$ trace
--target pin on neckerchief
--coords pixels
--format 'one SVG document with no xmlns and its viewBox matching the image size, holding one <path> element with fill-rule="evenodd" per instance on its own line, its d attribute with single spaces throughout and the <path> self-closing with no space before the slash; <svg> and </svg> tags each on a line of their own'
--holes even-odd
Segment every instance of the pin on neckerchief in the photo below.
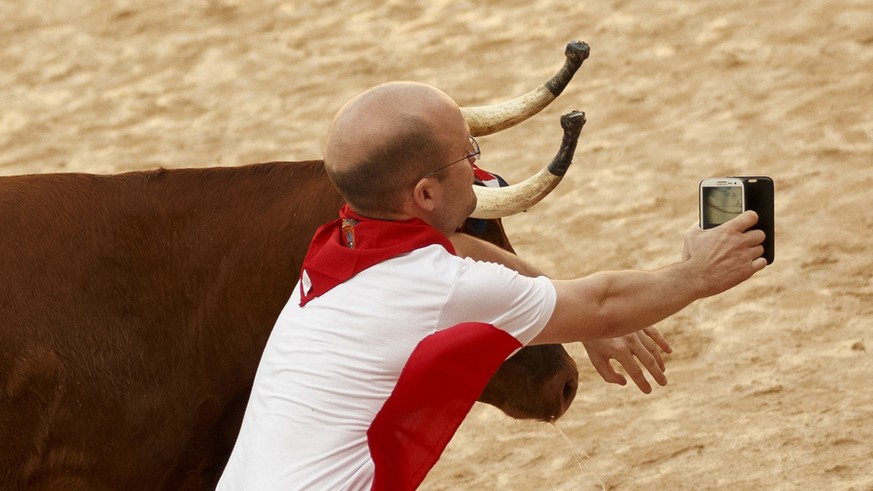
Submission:
<svg viewBox="0 0 873 491">
<path fill-rule="evenodd" d="M 353 249 L 355 248 L 354 228 L 360 221 L 350 218 L 343 218 L 342 223 L 341 229 L 345 240 L 345 244 L 348 248 Z"/>
</svg>

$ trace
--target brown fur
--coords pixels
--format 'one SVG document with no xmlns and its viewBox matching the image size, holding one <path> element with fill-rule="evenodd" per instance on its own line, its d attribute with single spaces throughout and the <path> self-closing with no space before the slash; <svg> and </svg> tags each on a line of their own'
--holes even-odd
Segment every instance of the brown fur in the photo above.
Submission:
<svg viewBox="0 0 873 491">
<path fill-rule="evenodd" d="M 0 177 L 0 487 L 12 489 L 213 489 L 235 440 L 260 355 L 273 324 L 295 284 L 308 243 L 316 227 L 335 218 L 342 201 L 324 173 L 322 162 L 271 163 L 229 168 L 162 170 L 107 176 L 64 174 Z M 560 346 L 527 348 L 504 364 L 481 398 L 516 417 L 549 419 L 568 405 L 567 382 L 576 378 L 575 366 Z M 509 248 L 499 222 L 493 221 L 485 232 L 489 239 Z"/>
</svg>

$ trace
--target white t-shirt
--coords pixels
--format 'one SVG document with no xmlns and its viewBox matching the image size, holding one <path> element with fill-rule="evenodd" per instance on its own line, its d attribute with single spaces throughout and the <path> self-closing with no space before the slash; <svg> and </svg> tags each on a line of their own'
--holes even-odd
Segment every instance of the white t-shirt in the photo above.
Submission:
<svg viewBox="0 0 873 491">
<path fill-rule="evenodd" d="M 300 308 L 299 284 L 279 317 L 262 356 L 238 440 L 217 488 L 223 490 L 314 489 L 337 490 L 370 490 L 375 470 L 368 448 L 367 429 L 391 392 L 412 350 L 424 337 L 463 322 L 485 322 L 505 331 L 526 346 L 544 327 L 553 313 L 557 294 L 549 278 L 527 278 L 497 264 L 478 262 L 453 256 L 442 247 L 434 244 L 388 260 L 367 269 Z"/>
</svg>

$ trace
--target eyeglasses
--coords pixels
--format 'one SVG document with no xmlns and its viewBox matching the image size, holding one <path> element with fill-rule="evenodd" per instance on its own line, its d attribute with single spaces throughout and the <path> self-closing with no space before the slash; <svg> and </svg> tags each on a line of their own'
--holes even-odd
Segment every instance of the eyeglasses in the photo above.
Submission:
<svg viewBox="0 0 873 491">
<path fill-rule="evenodd" d="M 449 167 L 466 160 L 472 167 L 482 154 L 478 142 L 471 136 L 469 137 L 472 148 L 472 152 L 457 160 L 438 168 L 432 172 L 422 177 L 423 178 L 431 177 Z"/>
</svg>

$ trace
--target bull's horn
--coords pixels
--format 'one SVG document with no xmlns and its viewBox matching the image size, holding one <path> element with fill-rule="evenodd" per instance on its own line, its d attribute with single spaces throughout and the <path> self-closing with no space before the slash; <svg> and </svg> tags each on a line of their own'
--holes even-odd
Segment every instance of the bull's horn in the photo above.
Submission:
<svg viewBox="0 0 873 491">
<path fill-rule="evenodd" d="M 589 54 L 590 49 L 586 43 L 579 41 L 573 41 L 568 44 L 565 50 L 566 62 L 558 72 L 542 85 L 524 95 L 503 103 L 461 109 L 473 136 L 480 136 L 492 134 L 515 125 L 529 118 L 547 106 L 557 97 L 561 94 Z"/>
<path fill-rule="evenodd" d="M 572 162 L 580 133 L 586 121 L 584 112 L 578 111 L 572 111 L 561 116 L 561 124 L 564 131 L 562 142 L 559 150 L 549 165 L 533 176 L 519 183 L 507 187 L 497 188 L 478 186 L 472 186 L 478 200 L 477 207 L 470 217 L 488 219 L 506 217 L 526 210 L 535 205 L 553 190 L 561 180 Z"/>
</svg>

